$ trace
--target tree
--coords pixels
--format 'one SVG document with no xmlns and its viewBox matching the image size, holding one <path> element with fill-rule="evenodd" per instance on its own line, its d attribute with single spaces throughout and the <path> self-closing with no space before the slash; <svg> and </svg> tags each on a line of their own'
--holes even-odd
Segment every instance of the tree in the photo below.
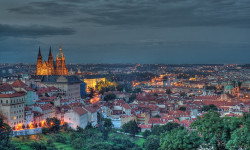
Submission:
<svg viewBox="0 0 250 150">
<path fill-rule="evenodd" d="M 45 95 L 46 97 L 50 97 L 48 93 L 45 93 Z"/>
<path fill-rule="evenodd" d="M 133 102 L 136 98 L 136 94 L 135 93 L 131 93 L 133 94 L 129 97 L 129 103 Z"/>
<path fill-rule="evenodd" d="M 158 114 L 153 117 L 154 118 L 160 118 L 162 117 Z"/>
<path fill-rule="evenodd" d="M 186 93 L 184 92 L 180 92 L 180 96 L 183 97 L 187 96 L 186 95 Z"/>
<path fill-rule="evenodd" d="M 108 118 L 105 118 L 104 121 L 102 131 L 103 139 L 106 140 L 108 139 L 108 134 L 111 130 L 113 126 L 112 120 Z"/>
<path fill-rule="evenodd" d="M 87 125 L 85 128 L 86 129 L 93 129 L 93 127 L 91 123 L 89 121 Z"/>
<path fill-rule="evenodd" d="M 116 95 L 111 93 L 112 94 L 108 94 L 104 97 L 104 101 L 107 101 L 112 100 L 116 98 Z"/>
<path fill-rule="evenodd" d="M 133 92 L 134 93 L 140 93 L 141 92 L 141 88 L 135 88 Z"/>
<path fill-rule="evenodd" d="M 143 133 L 143 137 L 146 138 L 151 134 L 150 130 L 145 130 Z"/>
<path fill-rule="evenodd" d="M 116 88 L 118 92 L 119 91 L 123 91 L 124 87 L 124 85 L 122 84 L 118 84 Z"/>
<path fill-rule="evenodd" d="M 191 124 L 191 127 L 197 129 L 198 132 L 202 135 L 205 142 L 205 144 L 203 146 L 207 148 L 212 148 L 217 150 L 226 149 L 227 142 L 230 141 L 231 137 L 232 137 L 232 133 L 240 127 L 242 123 L 242 119 L 237 118 L 233 117 L 225 117 L 221 118 L 219 113 L 210 110 L 210 111 L 203 116 L 203 118 L 198 117 L 196 121 Z"/>
<path fill-rule="evenodd" d="M 36 122 L 34 126 L 36 129 L 38 126 L 38 124 Z"/>
<path fill-rule="evenodd" d="M 59 131 L 60 127 L 60 120 L 59 120 L 55 117 L 51 118 L 47 118 L 46 121 L 48 128 L 50 132 L 54 132 L 54 133 Z"/>
<path fill-rule="evenodd" d="M 159 136 L 153 135 L 151 135 L 147 137 L 145 142 L 144 145 L 145 149 L 148 150 L 157 150 L 160 146 L 160 140 Z"/>
<path fill-rule="evenodd" d="M 123 132 L 130 133 L 131 136 L 134 137 L 135 137 L 136 134 L 139 133 L 139 129 L 140 129 L 135 121 L 136 120 L 133 120 L 129 121 L 130 122 L 124 124 L 122 127 L 122 129 L 125 131 Z"/>
<path fill-rule="evenodd" d="M 111 143 L 105 142 L 100 142 L 96 143 L 92 145 L 91 145 L 89 149 L 94 150 L 112 150 L 113 145 Z"/>
<path fill-rule="evenodd" d="M 201 139 L 196 132 L 188 132 L 188 130 L 182 127 L 178 127 L 180 128 L 176 128 L 170 131 L 166 132 L 161 135 L 160 141 L 161 149 L 178 150 L 191 150 L 196 149 L 201 145 L 202 141 Z"/>
<path fill-rule="evenodd" d="M 234 131 L 231 136 L 231 139 L 227 142 L 226 147 L 227 149 L 234 150 L 245 149 L 249 149 L 250 147 L 250 129 L 244 126 L 243 128 L 239 128 Z"/>
<path fill-rule="evenodd" d="M 103 126 L 108 128 L 112 128 L 113 126 L 112 120 L 108 118 L 105 118 L 104 121 L 104 125 Z"/>
<path fill-rule="evenodd" d="M 45 144 L 43 143 L 39 143 L 35 141 L 36 142 L 32 142 L 29 146 L 34 150 L 47 150 L 47 148 Z"/>
<path fill-rule="evenodd" d="M 171 94 L 172 93 L 171 89 L 166 89 L 166 94 Z"/>
<path fill-rule="evenodd" d="M 179 127 L 179 124 L 170 122 L 168 122 L 168 123 L 162 126 L 158 125 L 153 126 L 151 133 L 153 135 L 158 135 L 158 136 L 163 133 L 167 131 L 171 131 L 171 130 Z"/>
<path fill-rule="evenodd" d="M 202 109 L 202 111 L 206 111 L 213 110 L 217 111 L 217 107 L 213 104 L 209 104 L 211 105 L 204 105 Z"/>
<path fill-rule="evenodd" d="M 93 88 L 89 88 L 90 93 L 89 96 L 91 98 L 93 98 L 95 92 Z"/>
<path fill-rule="evenodd" d="M 186 111 L 186 107 L 180 107 L 179 110 L 184 111 Z"/>
<path fill-rule="evenodd" d="M 4 123 L 3 119 L 1 117 L 0 119 L 0 149 L 6 150 L 8 149 L 10 145 L 9 144 L 9 136 L 11 133 L 12 132 L 10 126 L 8 124 Z"/>
</svg>

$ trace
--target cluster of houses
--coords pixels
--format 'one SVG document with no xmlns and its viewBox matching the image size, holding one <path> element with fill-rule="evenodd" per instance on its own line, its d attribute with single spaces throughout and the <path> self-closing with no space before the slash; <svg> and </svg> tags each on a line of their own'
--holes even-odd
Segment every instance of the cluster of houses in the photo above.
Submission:
<svg viewBox="0 0 250 150">
<path fill-rule="evenodd" d="M 94 103 L 88 98 L 84 99 L 80 97 L 80 87 L 81 83 L 76 77 L 57 77 L 43 77 L 41 82 L 33 81 L 25 83 L 18 79 L 10 82 L 0 83 L 0 117 L 15 130 L 22 130 L 21 126 L 28 126 L 31 124 L 42 124 L 48 118 L 57 117 L 62 123 L 67 122 L 71 128 L 76 129 L 78 126 L 84 128 L 90 123 L 95 127 L 99 126 L 97 120 L 98 113 L 105 118 L 110 118 L 115 128 L 120 128 L 126 123 L 134 119 L 142 131 L 149 130 L 155 125 L 164 125 L 169 122 L 175 122 L 189 128 L 190 125 L 197 117 L 205 114 L 202 108 L 206 105 L 214 104 L 218 109 L 222 116 L 242 116 L 244 112 L 249 112 L 250 102 L 247 98 L 247 95 L 236 86 L 234 87 L 229 83 L 225 84 L 224 90 L 221 94 L 217 94 L 213 89 L 207 89 L 198 82 L 180 83 L 183 85 L 159 86 L 157 83 L 155 87 L 142 87 L 141 93 L 136 93 L 136 97 L 132 103 L 129 99 L 132 93 L 121 92 L 115 91 L 105 92 L 101 98 L 96 94 Z M 104 96 L 111 93 L 116 95 L 116 99 L 108 101 L 103 101 Z M 157 79 L 153 82 L 159 82 Z"/>
</svg>

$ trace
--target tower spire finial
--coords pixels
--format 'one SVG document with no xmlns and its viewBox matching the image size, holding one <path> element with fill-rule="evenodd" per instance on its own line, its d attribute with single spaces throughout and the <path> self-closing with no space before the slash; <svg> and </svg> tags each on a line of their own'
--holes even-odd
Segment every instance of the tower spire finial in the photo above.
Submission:
<svg viewBox="0 0 250 150">
<path fill-rule="evenodd" d="M 39 45 L 39 50 L 38 57 L 41 56 L 42 56 L 41 53 L 40 47 Z"/>
<path fill-rule="evenodd" d="M 50 56 L 54 55 L 52 53 L 51 45 L 50 47 L 49 56 Z"/>
<path fill-rule="evenodd" d="M 62 49 L 61 45 L 61 41 L 60 40 L 60 45 L 59 49 Z"/>
</svg>

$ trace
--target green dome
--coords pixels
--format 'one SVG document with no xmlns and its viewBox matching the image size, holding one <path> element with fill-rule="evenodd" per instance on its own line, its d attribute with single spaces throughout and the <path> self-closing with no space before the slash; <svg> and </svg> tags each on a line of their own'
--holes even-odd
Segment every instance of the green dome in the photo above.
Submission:
<svg viewBox="0 0 250 150">
<path fill-rule="evenodd" d="M 231 90 L 235 88 L 231 85 L 227 85 L 225 88 L 225 90 Z"/>
</svg>

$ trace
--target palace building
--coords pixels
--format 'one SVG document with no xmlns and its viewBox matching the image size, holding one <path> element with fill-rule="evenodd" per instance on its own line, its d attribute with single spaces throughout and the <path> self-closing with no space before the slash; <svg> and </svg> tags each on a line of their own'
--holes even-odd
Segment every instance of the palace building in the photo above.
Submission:
<svg viewBox="0 0 250 150">
<path fill-rule="evenodd" d="M 43 61 L 42 58 L 41 52 L 39 46 L 39 51 L 37 61 L 37 70 L 36 75 L 68 75 L 68 70 L 65 63 L 65 57 L 62 51 L 61 45 L 60 43 L 59 53 L 57 54 L 56 61 L 54 61 L 53 54 L 51 48 L 50 49 L 49 54 L 48 61 Z"/>
</svg>

